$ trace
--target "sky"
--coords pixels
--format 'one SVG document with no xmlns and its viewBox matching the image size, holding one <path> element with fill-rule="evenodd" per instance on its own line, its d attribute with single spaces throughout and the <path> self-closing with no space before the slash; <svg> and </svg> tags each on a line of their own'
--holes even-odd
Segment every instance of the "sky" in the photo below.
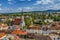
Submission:
<svg viewBox="0 0 60 40">
<path fill-rule="evenodd" d="M 21 12 L 22 8 L 23 10 L 24 11 L 39 11 L 52 10 L 60 10 L 60 0 L 0 0 L 0 13 L 4 13 L 17 12 Z"/>
</svg>

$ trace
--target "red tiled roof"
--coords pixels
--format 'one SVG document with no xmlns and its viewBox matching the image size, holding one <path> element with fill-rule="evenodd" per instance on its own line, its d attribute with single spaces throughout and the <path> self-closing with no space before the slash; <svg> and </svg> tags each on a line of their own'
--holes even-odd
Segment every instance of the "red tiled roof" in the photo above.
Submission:
<svg viewBox="0 0 60 40">
<path fill-rule="evenodd" d="M 20 24 L 21 20 L 22 19 L 15 19 L 13 23 L 16 25 Z"/>
<path fill-rule="evenodd" d="M 30 25 L 28 29 L 37 29 L 35 30 L 40 29 L 41 31 L 41 27 L 36 25 Z"/>
<path fill-rule="evenodd" d="M 0 38 L 6 35 L 5 33 L 0 33 Z"/>
<path fill-rule="evenodd" d="M 21 30 L 15 30 L 10 34 L 17 34 L 26 35 L 28 33 Z"/>
</svg>

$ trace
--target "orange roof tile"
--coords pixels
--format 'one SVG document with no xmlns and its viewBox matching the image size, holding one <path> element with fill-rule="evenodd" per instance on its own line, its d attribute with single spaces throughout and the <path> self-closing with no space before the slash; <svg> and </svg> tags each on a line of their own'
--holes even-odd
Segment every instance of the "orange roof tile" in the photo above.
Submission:
<svg viewBox="0 0 60 40">
<path fill-rule="evenodd" d="M 5 33 L 0 33 L 0 38 L 6 35 Z"/>
<path fill-rule="evenodd" d="M 28 33 L 21 30 L 15 30 L 10 34 L 17 34 L 26 35 Z"/>
</svg>

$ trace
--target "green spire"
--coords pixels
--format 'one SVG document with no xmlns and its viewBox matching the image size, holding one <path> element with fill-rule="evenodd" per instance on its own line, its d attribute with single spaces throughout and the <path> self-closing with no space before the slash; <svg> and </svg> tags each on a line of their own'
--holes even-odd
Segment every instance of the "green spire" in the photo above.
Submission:
<svg viewBox="0 0 60 40">
<path fill-rule="evenodd" d="M 23 9 L 22 7 L 21 13 L 23 16 Z"/>
</svg>

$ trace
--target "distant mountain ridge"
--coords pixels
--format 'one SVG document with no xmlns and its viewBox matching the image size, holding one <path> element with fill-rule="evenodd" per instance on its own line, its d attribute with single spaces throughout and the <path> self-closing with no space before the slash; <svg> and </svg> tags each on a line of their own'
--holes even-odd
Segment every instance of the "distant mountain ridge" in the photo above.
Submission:
<svg viewBox="0 0 60 40">
<path fill-rule="evenodd" d="M 37 12 L 39 13 L 39 12 L 60 12 L 60 10 L 29 11 L 30 12 L 36 13 Z M 21 12 L 13 12 L 13 13 L 21 13 Z M 0 14 L 8 14 L 8 13 L 0 13 Z M 10 13 L 9 14 L 10 14 Z"/>
<path fill-rule="evenodd" d="M 44 12 L 60 12 L 60 10 L 47 10 Z"/>
</svg>

